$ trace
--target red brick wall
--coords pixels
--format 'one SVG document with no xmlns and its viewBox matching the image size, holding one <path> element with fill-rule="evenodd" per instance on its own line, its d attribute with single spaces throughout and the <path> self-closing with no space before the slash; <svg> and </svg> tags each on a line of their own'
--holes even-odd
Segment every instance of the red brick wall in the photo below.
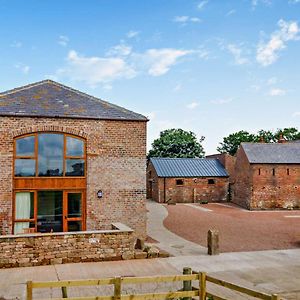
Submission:
<svg viewBox="0 0 300 300">
<path fill-rule="evenodd" d="M 250 165 L 243 149 L 244 148 L 240 148 L 237 152 L 234 173 L 234 180 L 231 186 L 232 193 L 231 194 L 231 201 L 234 203 L 246 208 L 250 209 L 251 198 L 252 188 L 252 178 L 251 174 Z"/>
<path fill-rule="evenodd" d="M 228 178 L 224 177 L 211 177 L 191 178 L 161 178 L 157 177 L 155 170 L 150 162 L 147 169 L 147 182 L 152 181 L 152 199 L 157 202 L 164 203 L 164 202 L 183 203 L 181 202 L 190 203 L 202 201 L 214 202 L 225 201 L 227 200 L 228 182 Z M 182 179 L 185 183 L 181 186 L 176 185 L 176 179 Z M 215 184 L 208 184 L 208 179 L 213 179 L 215 182 Z M 148 183 L 148 193 L 147 195 L 149 199 L 151 194 L 150 190 L 150 186 Z"/>
<path fill-rule="evenodd" d="M 251 204 L 251 209 L 260 209 L 283 208 L 300 208 L 300 165 L 296 165 L 290 164 L 291 165 L 269 164 L 254 164 L 250 166 L 253 178 L 253 188 Z"/>
<path fill-rule="evenodd" d="M 223 154 L 217 154 L 206 156 L 206 158 L 211 159 L 218 159 L 225 168 L 228 173 L 230 176 L 230 183 L 233 179 L 234 172 L 236 157 L 234 156 L 232 156 L 226 153 L 221 153 Z"/>
<path fill-rule="evenodd" d="M 145 237 L 146 233 L 146 213 L 145 204 L 146 188 L 145 184 L 146 158 L 146 122 L 97 120 L 50 118 L 8 117 L 0 117 L 0 234 L 10 234 L 12 230 L 13 172 L 13 138 L 26 133 L 47 131 L 64 132 L 80 136 L 86 138 L 87 146 L 87 230 L 96 230 L 108 228 L 112 222 L 121 222 L 133 228 L 138 236 Z M 96 194 L 98 190 L 103 190 L 103 199 L 98 199 Z"/>
<path fill-rule="evenodd" d="M 237 153 L 237 157 L 235 171 L 235 180 L 233 186 L 232 202 L 249 209 L 275 209 L 300 208 L 300 165 L 286 164 L 249 164 L 244 151 L 241 147 Z"/>
</svg>

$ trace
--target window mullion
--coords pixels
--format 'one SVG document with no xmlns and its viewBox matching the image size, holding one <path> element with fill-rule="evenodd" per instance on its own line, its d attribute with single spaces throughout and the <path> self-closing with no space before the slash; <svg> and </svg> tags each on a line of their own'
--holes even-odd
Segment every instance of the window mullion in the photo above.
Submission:
<svg viewBox="0 0 300 300">
<path fill-rule="evenodd" d="M 35 177 L 38 177 L 38 135 L 39 134 L 35 133 L 35 162 L 36 164 L 35 168 L 36 172 Z"/>
</svg>

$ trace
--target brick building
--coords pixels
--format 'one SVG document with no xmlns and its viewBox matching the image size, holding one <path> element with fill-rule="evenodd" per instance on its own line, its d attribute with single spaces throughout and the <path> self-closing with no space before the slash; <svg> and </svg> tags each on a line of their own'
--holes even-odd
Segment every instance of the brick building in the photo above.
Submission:
<svg viewBox="0 0 300 300">
<path fill-rule="evenodd" d="M 300 143 L 290 142 L 282 143 L 241 143 L 238 152 L 237 150 L 234 178 L 232 202 L 244 207 L 252 210 L 259 209 L 283 209 L 300 208 Z"/>
<path fill-rule="evenodd" d="M 0 95 L 0 235 L 14 234 L 80 231 L 110 229 L 113 222 L 121 222 L 134 229 L 137 236 L 145 238 L 146 232 L 145 188 L 146 160 L 146 127 L 147 119 L 141 115 L 109 103 L 50 80 L 46 80 L 1 93 Z"/>
<path fill-rule="evenodd" d="M 216 159 L 204 159 L 182 158 L 151 158 L 148 163 L 147 170 L 147 197 L 161 203 L 177 203 L 184 202 L 188 203 L 199 202 L 213 202 L 226 201 L 227 199 L 228 187 L 228 174 L 222 164 Z"/>
</svg>

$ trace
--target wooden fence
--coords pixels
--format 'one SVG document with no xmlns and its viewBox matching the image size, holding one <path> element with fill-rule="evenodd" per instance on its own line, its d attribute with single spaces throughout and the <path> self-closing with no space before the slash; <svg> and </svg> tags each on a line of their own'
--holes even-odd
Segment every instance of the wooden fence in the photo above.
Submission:
<svg viewBox="0 0 300 300">
<path fill-rule="evenodd" d="M 151 300 L 162 300 L 179 299 L 190 300 L 195 298 L 201 300 L 227 300 L 227 299 L 216 295 L 208 291 L 206 287 L 208 282 L 218 285 L 237 292 L 251 296 L 257 299 L 268 300 L 280 300 L 277 294 L 270 295 L 247 288 L 222 280 L 210 276 L 203 272 L 195 272 L 188 268 L 184 268 L 184 275 L 158 276 L 134 277 L 123 277 L 107 278 L 92 280 L 79 280 L 61 281 L 37 282 L 27 281 L 27 300 L 33 300 L 33 289 L 40 288 L 61 288 L 62 292 L 62 298 L 51 298 L 51 300 L 65 300 L 66 297 L 69 300 Z M 132 295 L 122 294 L 122 286 L 126 284 L 156 283 L 173 282 L 179 282 L 183 282 L 183 289 L 176 291 L 158 293 L 130 294 Z M 92 286 L 98 286 L 102 285 L 114 285 L 114 296 L 75 297 L 68 297 L 67 292 L 67 287 Z M 198 286 L 196 287 L 192 287 L 192 281 L 196 281 Z"/>
</svg>

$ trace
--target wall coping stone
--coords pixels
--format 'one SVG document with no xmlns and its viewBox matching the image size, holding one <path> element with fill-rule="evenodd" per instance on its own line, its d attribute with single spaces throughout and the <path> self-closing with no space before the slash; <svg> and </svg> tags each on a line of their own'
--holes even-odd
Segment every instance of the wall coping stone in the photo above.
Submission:
<svg viewBox="0 0 300 300">
<path fill-rule="evenodd" d="M 110 224 L 112 225 L 112 229 L 106 230 L 81 231 L 67 232 L 63 232 L 43 233 L 32 233 L 28 234 L 8 235 L 0 235 L 0 242 L 4 239 L 26 238 L 30 238 L 30 237 L 34 238 L 38 237 L 57 236 L 63 236 L 78 235 L 82 235 L 103 234 L 114 234 L 131 233 L 135 231 L 123 223 L 118 222 Z"/>
</svg>

